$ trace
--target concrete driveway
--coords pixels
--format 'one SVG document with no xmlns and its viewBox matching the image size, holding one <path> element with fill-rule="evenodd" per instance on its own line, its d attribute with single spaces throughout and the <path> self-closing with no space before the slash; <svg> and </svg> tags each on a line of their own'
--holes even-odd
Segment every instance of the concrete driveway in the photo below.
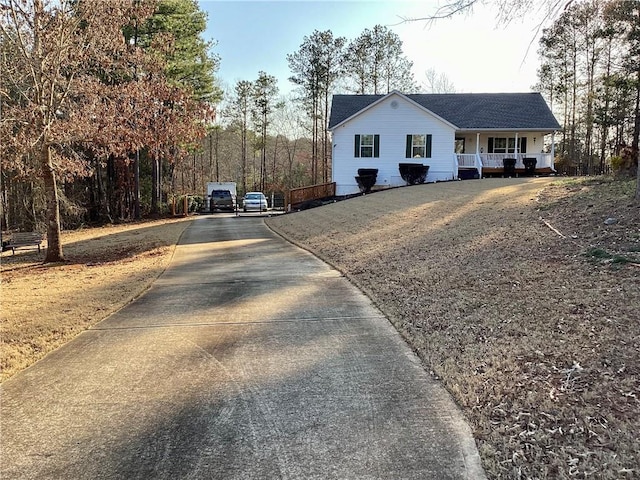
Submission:
<svg viewBox="0 0 640 480">
<path fill-rule="evenodd" d="M 142 297 L 2 385 L 0 478 L 23 479 L 427 479 L 484 479 L 470 429 L 446 392 L 426 374 L 415 356 L 372 303 L 335 270 L 272 233 L 260 218 L 208 216 L 196 219 L 185 232 L 169 268 Z"/>
</svg>

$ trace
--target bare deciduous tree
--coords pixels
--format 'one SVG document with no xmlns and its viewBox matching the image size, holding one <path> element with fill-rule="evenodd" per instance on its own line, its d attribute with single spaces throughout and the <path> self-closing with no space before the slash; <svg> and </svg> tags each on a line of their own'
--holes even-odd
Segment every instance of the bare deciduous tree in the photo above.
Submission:
<svg viewBox="0 0 640 480">
<path fill-rule="evenodd" d="M 555 18 L 564 10 L 572 4 L 575 0 L 455 0 L 444 4 L 440 6 L 431 14 L 421 17 L 414 18 L 400 17 L 405 21 L 423 21 L 431 22 L 443 19 L 450 18 L 459 14 L 472 13 L 475 6 L 483 5 L 492 5 L 497 12 L 498 20 L 504 23 L 508 23 L 513 19 L 525 14 L 532 12 L 541 17 L 543 23 L 547 20 Z"/>
<path fill-rule="evenodd" d="M 94 118 L 104 113 L 89 109 L 96 106 L 95 91 L 100 85 L 98 75 L 109 76 L 121 66 L 115 59 L 129 56 L 121 30 L 134 15 L 132 2 L 114 1 L 108 3 L 35 0 L 2 0 L 0 26 L 3 48 L 8 49 L 10 54 L 2 57 L 3 67 L 2 96 L 3 100 L 2 137 L 2 160 L 4 164 L 20 165 L 28 158 L 36 160 L 29 165 L 43 179 L 47 198 L 47 232 L 48 246 L 45 262 L 55 262 L 64 260 L 60 238 L 60 223 L 58 181 L 60 175 L 79 173 L 88 166 L 80 157 L 64 155 L 60 147 L 84 140 L 89 132 L 96 133 Z"/>
<path fill-rule="evenodd" d="M 312 147 L 311 160 L 313 182 L 317 184 L 321 170 L 323 183 L 328 181 L 328 158 L 329 154 L 328 135 L 325 127 L 328 120 L 330 98 L 336 82 L 343 72 L 343 51 L 347 40 L 343 37 L 334 37 L 333 33 L 329 30 L 321 32 L 316 30 L 311 36 L 304 38 L 299 50 L 286 56 L 292 75 L 290 81 L 300 87 L 301 95 L 301 100 L 311 120 Z M 322 162 L 322 169 L 319 168 L 319 155 Z"/>
<path fill-rule="evenodd" d="M 260 132 L 260 150 L 261 154 L 260 169 L 260 187 L 261 191 L 265 191 L 267 172 L 266 163 L 267 145 L 267 134 L 271 121 L 271 116 L 274 110 L 282 106 L 276 100 L 278 92 L 277 82 L 275 77 L 267 74 L 263 71 L 260 71 L 258 77 L 253 83 L 253 89 L 251 96 L 253 101 L 252 114 L 255 125 Z"/>
<path fill-rule="evenodd" d="M 554 20 L 571 7 L 580 3 L 575 0 L 455 0 L 444 4 L 435 10 L 432 14 L 416 18 L 401 18 L 409 23 L 415 21 L 432 22 L 454 16 L 463 13 L 472 13 L 475 6 L 482 5 L 490 5 L 496 8 L 498 20 L 506 24 L 512 20 L 526 14 L 535 16 L 540 19 L 538 26 L 538 32 L 547 24 Z M 634 77 L 635 90 L 636 94 L 634 132 L 631 147 L 638 163 L 636 192 L 634 196 L 636 201 L 640 201 L 640 71 L 640 53 L 639 41 L 640 35 L 640 3 L 636 0 L 610 0 L 606 2 L 606 8 L 612 12 L 608 19 L 614 20 L 626 36 L 629 60 L 628 73 Z M 595 63 L 595 39 L 584 47 L 591 50 L 591 61 Z M 586 116 L 593 117 L 593 105 L 589 103 Z M 577 96 L 574 90 L 573 97 Z M 592 134 L 590 130 L 588 136 Z"/>
<path fill-rule="evenodd" d="M 46 222 L 48 247 L 44 262 L 59 262 L 64 260 L 60 235 L 60 212 L 59 181 L 89 176 L 94 166 L 90 160 L 112 156 L 127 159 L 130 153 L 144 147 L 157 154 L 168 145 L 198 128 L 195 119 L 201 115 L 196 106 L 179 88 L 168 85 L 159 60 L 125 41 L 123 30 L 134 21 L 142 21 L 154 11 L 155 2 L 133 2 L 129 0 L 111 0 L 107 2 L 79 2 L 75 0 L 0 0 L 0 30 L 3 53 L 0 59 L 3 74 L 0 83 L 0 99 L 2 106 L 0 155 L 1 167 L 42 179 L 47 207 Z M 84 155 L 86 151 L 94 152 L 91 157 Z"/>
<path fill-rule="evenodd" d="M 456 88 L 452 81 L 443 73 L 438 73 L 435 69 L 431 68 L 425 72 L 425 81 L 423 84 L 423 89 L 428 93 L 456 93 Z"/>
<path fill-rule="evenodd" d="M 237 82 L 234 88 L 234 93 L 225 112 L 226 116 L 231 120 L 233 126 L 239 130 L 240 136 L 240 143 L 241 185 L 243 194 L 247 191 L 247 167 L 248 157 L 249 123 L 251 111 L 251 95 L 254 87 L 252 82 L 243 80 Z"/>
<path fill-rule="evenodd" d="M 386 27 L 377 24 L 372 30 L 365 29 L 362 34 L 348 45 L 344 62 L 346 75 L 350 78 L 355 86 L 354 91 L 358 94 L 378 94 L 387 93 L 395 89 L 402 91 L 412 91 L 416 88 L 412 72 L 413 63 L 404 56 L 402 49 L 402 43 L 399 36 Z"/>
</svg>

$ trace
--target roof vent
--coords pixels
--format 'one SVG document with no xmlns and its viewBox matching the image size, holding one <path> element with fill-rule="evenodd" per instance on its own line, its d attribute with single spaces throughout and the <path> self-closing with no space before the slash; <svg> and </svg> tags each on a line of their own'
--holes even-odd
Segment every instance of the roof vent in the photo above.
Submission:
<svg viewBox="0 0 640 480">
<path fill-rule="evenodd" d="M 397 109 L 399 104 L 397 100 L 392 100 L 390 104 L 390 105 L 392 109 Z"/>
</svg>

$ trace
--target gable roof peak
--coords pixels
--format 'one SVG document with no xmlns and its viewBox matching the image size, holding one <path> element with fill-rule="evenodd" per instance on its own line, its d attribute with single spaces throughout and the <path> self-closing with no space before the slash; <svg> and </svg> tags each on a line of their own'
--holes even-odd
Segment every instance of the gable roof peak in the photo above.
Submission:
<svg viewBox="0 0 640 480">
<path fill-rule="evenodd" d="M 368 94 L 363 95 L 357 94 L 347 95 L 349 94 L 333 95 L 330 119 L 328 129 L 330 130 L 348 121 L 352 118 L 374 107 L 392 96 L 396 96 L 401 97 L 404 101 L 433 116 L 453 128 L 458 128 L 452 122 L 432 111 L 428 107 L 412 98 L 415 95 L 407 95 L 397 90 L 393 90 L 385 94 Z"/>
<path fill-rule="evenodd" d="M 331 114 L 328 127 L 330 130 L 343 123 L 392 95 L 397 95 L 438 117 L 458 129 L 479 130 L 484 129 L 497 130 L 501 129 L 508 130 L 520 129 L 553 131 L 561 128 L 541 94 L 537 92 L 505 93 L 455 93 L 407 94 L 395 90 L 383 95 L 333 95 Z"/>
</svg>

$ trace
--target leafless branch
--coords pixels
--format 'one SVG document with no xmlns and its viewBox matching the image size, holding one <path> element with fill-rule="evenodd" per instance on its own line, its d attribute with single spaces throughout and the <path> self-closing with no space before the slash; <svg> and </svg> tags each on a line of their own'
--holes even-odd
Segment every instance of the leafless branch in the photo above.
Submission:
<svg viewBox="0 0 640 480">
<path fill-rule="evenodd" d="M 536 31 L 537 35 L 542 25 L 546 24 L 549 20 L 555 18 L 572 4 L 575 0 L 546 0 L 542 1 L 534 0 L 455 0 L 440 7 L 431 15 L 423 17 L 414 18 L 408 17 L 399 17 L 402 21 L 399 23 L 420 22 L 425 22 L 429 25 L 436 21 L 451 18 L 462 13 L 472 13 L 473 7 L 477 4 L 494 4 L 498 12 L 497 19 L 502 23 L 508 25 L 513 19 L 521 16 L 535 8 L 538 11 L 546 10 L 543 15 L 539 25 Z"/>
<path fill-rule="evenodd" d="M 471 12 L 474 5 L 484 0 L 457 0 L 457 1 L 443 5 L 436 10 L 433 15 L 418 18 L 404 17 L 400 17 L 404 23 L 424 21 L 430 24 L 436 21 L 453 17 L 465 11 Z"/>
</svg>

